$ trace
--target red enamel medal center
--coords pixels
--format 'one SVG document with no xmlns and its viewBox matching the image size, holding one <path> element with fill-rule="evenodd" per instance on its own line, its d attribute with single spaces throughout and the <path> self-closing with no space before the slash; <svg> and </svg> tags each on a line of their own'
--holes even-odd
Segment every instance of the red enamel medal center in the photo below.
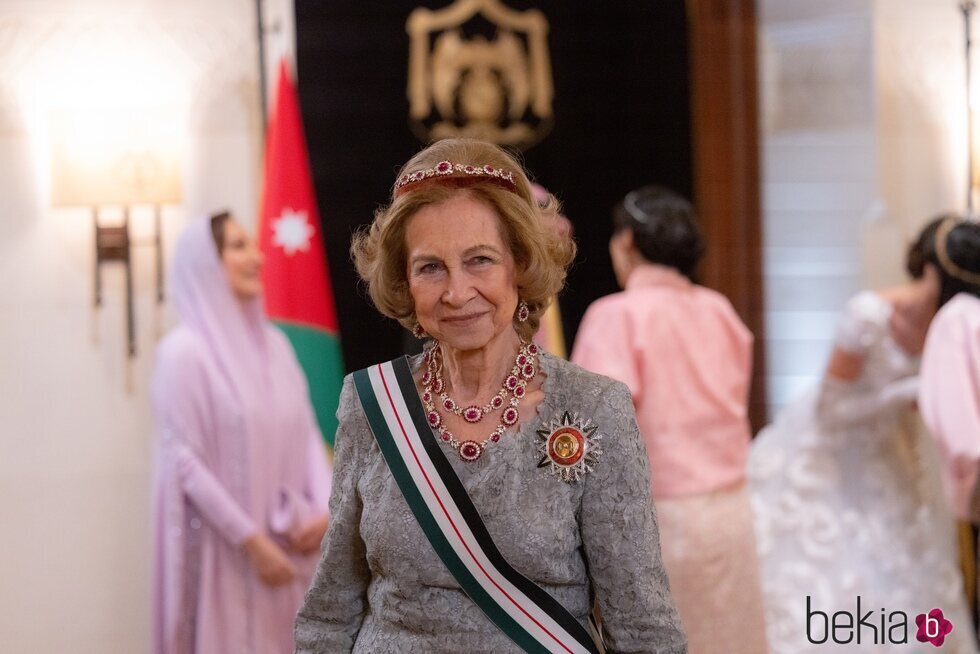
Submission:
<svg viewBox="0 0 980 654">
<path fill-rule="evenodd" d="M 564 427 L 552 433 L 548 440 L 547 453 L 552 462 L 561 466 L 568 466 L 576 464 L 585 455 L 586 443 L 585 437 L 579 430 L 573 427 Z"/>
<path fill-rule="evenodd" d="M 565 411 L 553 418 L 544 428 L 536 432 L 540 439 L 539 451 L 541 458 L 537 467 L 547 469 L 561 480 L 570 483 L 593 471 L 602 453 L 600 442 L 603 437 L 591 420 L 569 411 Z"/>
</svg>

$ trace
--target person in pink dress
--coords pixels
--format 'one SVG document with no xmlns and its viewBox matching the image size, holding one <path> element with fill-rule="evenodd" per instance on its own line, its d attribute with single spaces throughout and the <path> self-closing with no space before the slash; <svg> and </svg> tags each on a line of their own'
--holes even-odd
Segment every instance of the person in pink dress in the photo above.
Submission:
<svg viewBox="0 0 980 654">
<path fill-rule="evenodd" d="M 628 194 L 614 210 L 614 232 L 609 245 L 615 274 L 623 291 L 597 300 L 583 316 L 571 360 L 589 370 L 620 380 L 630 388 L 650 464 L 652 493 L 661 525 L 663 559 L 692 654 L 764 654 L 767 650 L 762 599 L 750 504 L 746 488 L 746 463 L 750 437 L 747 406 L 752 364 L 752 335 L 723 295 L 694 283 L 694 271 L 705 249 L 690 202 L 668 190 L 650 185 Z"/>
<path fill-rule="evenodd" d="M 315 567 L 327 521 L 330 475 L 325 449 L 309 402 L 306 380 L 284 335 L 267 322 L 262 312 L 260 270 L 262 259 L 253 239 L 227 213 L 189 225 L 178 242 L 171 272 L 171 292 L 181 322 L 158 346 L 151 390 L 158 435 L 154 464 L 153 653 L 158 654 L 285 654 L 293 651 L 292 625 Z"/>
<path fill-rule="evenodd" d="M 945 302 L 930 325 L 922 359 L 919 392 L 919 407 L 924 421 L 939 444 L 944 470 L 944 484 L 954 512 L 958 518 L 980 523 L 980 488 L 977 483 L 980 474 L 980 224 L 948 218 L 939 228 L 936 245 L 938 263 L 943 270 L 946 283 L 940 299 Z"/>
</svg>

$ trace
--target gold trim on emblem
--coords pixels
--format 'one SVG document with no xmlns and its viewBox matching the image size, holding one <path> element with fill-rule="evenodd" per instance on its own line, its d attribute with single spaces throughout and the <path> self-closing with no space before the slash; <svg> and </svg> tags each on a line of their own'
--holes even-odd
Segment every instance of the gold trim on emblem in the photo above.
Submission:
<svg viewBox="0 0 980 654">
<path fill-rule="evenodd" d="M 496 0 L 458 0 L 452 5 L 435 11 L 419 6 L 410 15 L 405 26 L 410 38 L 408 90 L 410 124 L 419 138 L 427 142 L 449 137 L 465 136 L 479 138 L 499 144 L 526 148 L 540 141 L 550 130 L 553 120 L 552 106 L 554 91 L 547 41 L 548 21 L 539 10 L 517 11 Z M 465 38 L 463 25 L 479 15 L 496 27 L 496 33 L 490 41 L 484 36 Z"/>
<path fill-rule="evenodd" d="M 561 433 L 555 440 L 553 444 L 553 448 L 558 457 L 565 459 L 571 458 L 579 452 L 580 448 L 579 442 L 575 437 L 568 433 Z"/>
</svg>

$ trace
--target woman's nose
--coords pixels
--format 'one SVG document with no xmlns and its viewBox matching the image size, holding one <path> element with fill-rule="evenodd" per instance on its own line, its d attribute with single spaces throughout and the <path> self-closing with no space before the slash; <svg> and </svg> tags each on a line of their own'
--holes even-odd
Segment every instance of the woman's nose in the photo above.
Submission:
<svg viewBox="0 0 980 654">
<path fill-rule="evenodd" d="M 474 288 L 470 276 L 461 271 L 451 269 L 447 276 L 447 285 L 443 297 L 443 301 L 448 304 L 455 306 L 462 306 L 472 298 L 474 294 Z"/>
</svg>

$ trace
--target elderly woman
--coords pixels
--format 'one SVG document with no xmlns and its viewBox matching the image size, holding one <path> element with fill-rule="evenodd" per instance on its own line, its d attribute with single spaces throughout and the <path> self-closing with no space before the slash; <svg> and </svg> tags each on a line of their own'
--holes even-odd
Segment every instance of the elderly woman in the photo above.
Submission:
<svg viewBox="0 0 980 654">
<path fill-rule="evenodd" d="M 356 236 L 351 252 L 377 308 L 430 341 L 422 355 L 375 366 L 346 378 L 340 402 L 330 525 L 317 572 L 296 623 L 298 652 L 596 652 L 600 636 L 616 652 L 686 652 L 686 647 L 661 560 L 657 523 L 650 499 L 648 466 L 627 387 L 541 352 L 530 341 L 547 302 L 561 287 L 575 246 L 552 225 L 556 201 L 539 210 L 521 166 L 502 150 L 485 142 L 453 139 L 437 142 L 411 159 L 400 172 L 389 207 L 379 211 L 370 229 Z M 602 615 L 599 629 L 588 630 L 594 607 Z"/>
</svg>

